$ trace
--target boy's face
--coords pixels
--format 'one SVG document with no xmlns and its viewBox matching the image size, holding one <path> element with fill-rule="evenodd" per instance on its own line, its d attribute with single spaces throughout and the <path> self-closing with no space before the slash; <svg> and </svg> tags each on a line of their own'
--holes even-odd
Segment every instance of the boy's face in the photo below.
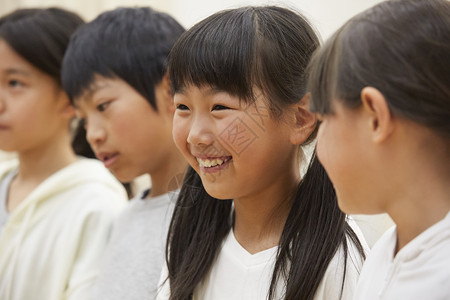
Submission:
<svg viewBox="0 0 450 300">
<path fill-rule="evenodd" d="M 143 174 L 150 174 L 156 172 L 165 165 L 167 152 L 170 147 L 174 147 L 171 133 L 173 113 L 173 103 L 164 80 L 155 87 L 156 102 L 158 111 L 153 108 L 147 100 L 126 82 L 118 78 L 106 78 L 96 75 L 91 89 L 75 100 L 78 116 L 85 121 L 85 126 L 87 133 L 87 139 L 96 155 L 113 174 L 122 182 L 128 182 Z"/>
</svg>

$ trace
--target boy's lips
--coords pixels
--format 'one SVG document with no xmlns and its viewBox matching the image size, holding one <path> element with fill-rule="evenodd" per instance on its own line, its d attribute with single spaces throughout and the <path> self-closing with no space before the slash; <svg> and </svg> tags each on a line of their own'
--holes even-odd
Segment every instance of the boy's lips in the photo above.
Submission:
<svg viewBox="0 0 450 300">
<path fill-rule="evenodd" d="M 119 153 L 117 152 L 100 152 L 96 154 L 97 158 L 103 162 L 106 168 L 110 168 L 115 162 L 117 159 L 119 155 Z"/>
</svg>

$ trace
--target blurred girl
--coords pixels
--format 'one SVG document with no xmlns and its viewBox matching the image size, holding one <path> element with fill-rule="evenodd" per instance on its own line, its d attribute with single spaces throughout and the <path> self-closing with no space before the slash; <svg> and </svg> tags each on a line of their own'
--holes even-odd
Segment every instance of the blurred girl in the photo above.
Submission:
<svg viewBox="0 0 450 300">
<path fill-rule="evenodd" d="M 323 119 L 318 136 L 317 153 L 336 189 L 339 205 L 344 212 L 372 214 L 387 212 L 396 224 L 375 245 L 362 271 L 355 299 L 450 299 L 449 281 L 450 277 L 450 36 L 450 1 L 401 0 L 384 2 L 353 18 L 333 35 L 312 61 L 309 87 L 312 92 L 312 110 L 321 114 Z"/>
<path fill-rule="evenodd" d="M 19 10 L 0 18 L 0 149 L 17 152 L 18 160 L 0 166 L 0 298 L 11 300 L 43 299 L 47 300 L 74 299 L 87 299 L 87 291 L 97 274 L 96 263 L 104 249 L 114 216 L 125 202 L 126 196 L 122 187 L 98 161 L 78 158 L 71 147 L 71 137 L 69 125 L 74 116 L 74 110 L 60 85 L 60 69 L 63 56 L 71 34 L 83 21 L 76 15 L 63 9 L 29 9 Z"/>
</svg>

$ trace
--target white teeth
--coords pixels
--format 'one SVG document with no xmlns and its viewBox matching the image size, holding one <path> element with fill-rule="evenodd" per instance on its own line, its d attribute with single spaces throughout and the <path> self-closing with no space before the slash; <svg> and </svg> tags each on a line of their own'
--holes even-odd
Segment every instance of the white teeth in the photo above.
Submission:
<svg viewBox="0 0 450 300">
<path fill-rule="evenodd" d="M 225 162 L 221 159 L 215 159 L 211 160 L 207 159 L 203 159 L 197 158 L 198 164 L 199 162 L 200 167 L 212 167 L 223 164 Z"/>
</svg>

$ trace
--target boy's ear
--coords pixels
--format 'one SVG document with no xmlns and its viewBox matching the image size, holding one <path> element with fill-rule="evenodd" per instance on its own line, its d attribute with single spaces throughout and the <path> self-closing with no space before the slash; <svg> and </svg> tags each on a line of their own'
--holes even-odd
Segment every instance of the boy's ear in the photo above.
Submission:
<svg viewBox="0 0 450 300">
<path fill-rule="evenodd" d="M 363 106 L 363 108 L 366 113 L 368 117 L 368 121 L 369 129 L 372 135 L 372 140 L 376 143 L 382 142 L 387 139 L 393 131 L 395 123 L 386 100 L 384 96 L 380 91 L 375 88 L 371 87 L 366 87 L 361 90 L 361 99 Z"/>
<path fill-rule="evenodd" d="M 64 91 L 61 91 L 58 97 L 59 112 L 62 117 L 64 118 L 71 119 L 76 116 L 76 112 L 74 107 L 71 103 L 67 95 Z"/>
<path fill-rule="evenodd" d="M 315 129 L 317 122 L 317 116 L 309 111 L 310 95 L 308 92 L 302 99 L 299 103 L 297 103 L 293 106 L 294 112 L 294 121 L 291 127 L 291 131 L 290 140 L 292 144 L 298 145 L 304 143 L 312 133 Z"/>
<path fill-rule="evenodd" d="M 172 114 L 175 112 L 175 107 L 173 101 L 173 97 L 171 89 L 170 82 L 169 74 L 170 73 L 166 72 L 157 88 L 159 89 L 161 100 L 159 104 L 157 105 L 161 105 L 161 109 L 165 109 Z"/>
</svg>

